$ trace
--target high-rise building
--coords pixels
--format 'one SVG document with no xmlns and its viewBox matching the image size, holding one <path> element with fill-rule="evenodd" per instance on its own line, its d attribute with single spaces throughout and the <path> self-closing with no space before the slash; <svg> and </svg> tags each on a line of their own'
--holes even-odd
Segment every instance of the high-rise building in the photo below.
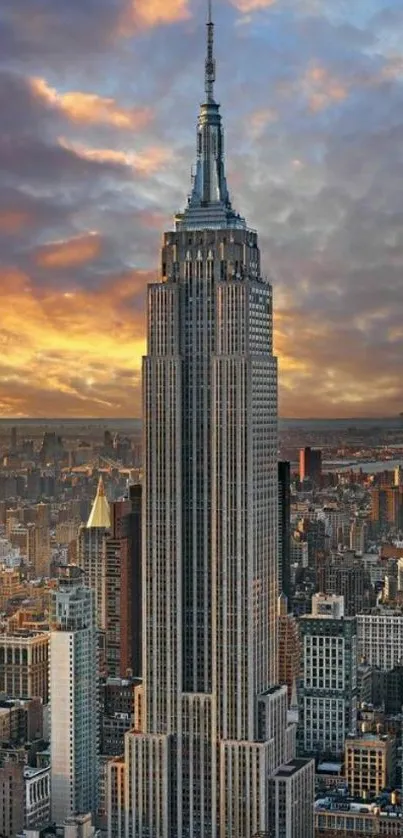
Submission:
<svg viewBox="0 0 403 838">
<path fill-rule="evenodd" d="M 322 473 L 322 451 L 319 449 L 313 449 L 309 447 L 306 447 L 300 450 L 299 463 L 299 476 L 301 482 L 307 479 L 311 480 L 314 484 L 320 484 Z"/>
<path fill-rule="evenodd" d="M 382 670 L 390 670 L 403 662 L 403 613 L 400 608 L 396 609 L 385 606 L 374 610 L 369 614 L 358 614 L 357 619 L 358 651 L 360 659 L 364 658 L 370 665 L 378 667 Z"/>
<path fill-rule="evenodd" d="M 398 665 L 387 671 L 382 672 L 383 692 L 383 698 L 385 713 L 391 715 L 398 715 L 401 711 L 403 704 L 403 665 Z"/>
<path fill-rule="evenodd" d="M 23 698 L 30 698 L 34 697 L 41 698 L 46 705 L 48 698 L 48 658 L 49 636 L 47 632 L 38 632 L 22 630 L 13 632 L 0 633 L 0 692 L 10 697 Z"/>
<path fill-rule="evenodd" d="M 101 756 L 109 756 L 124 755 L 124 734 L 134 726 L 134 694 L 135 686 L 139 684 L 139 679 L 108 678 L 100 685 L 101 727 Z"/>
<path fill-rule="evenodd" d="M 108 838 L 126 838 L 125 823 L 125 802 L 126 766 L 125 761 L 121 756 L 110 760 L 107 767 L 107 803 L 106 807 L 108 815 Z"/>
<path fill-rule="evenodd" d="M 111 526 L 110 507 L 106 496 L 102 477 L 100 477 L 96 494 L 86 526 L 81 525 L 78 538 L 77 563 L 83 572 L 83 583 L 95 592 L 95 601 L 97 625 L 100 630 L 105 630 L 106 622 L 105 605 L 105 564 L 104 539 Z"/>
<path fill-rule="evenodd" d="M 361 519 L 357 519 L 350 525 L 350 530 L 349 545 L 350 549 L 356 553 L 364 553 L 367 545 L 367 524 Z"/>
<path fill-rule="evenodd" d="M 38 525 L 34 523 L 28 523 L 26 529 L 26 555 L 29 563 L 33 565 L 34 573 L 37 578 L 50 577 L 51 555 L 50 530 L 48 526 L 42 525 Z"/>
<path fill-rule="evenodd" d="M 393 528 L 396 529 L 402 529 L 403 525 L 403 485 L 397 485 L 395 486 L 382 486 L 371 488 L 371 519 L 372 523 L 381 529 Z"/>
<path fill-rule="evenodd" d="M 279 594 L 283 593 L 288 599 L 291 594 L 290 567 L 291 559 L 291 497 L 290 474 L 290 462 L 284 461 L 278 462 L 278 553 L 279 575 Z"/>
<path fill-rule="evenodd" d="M 24 826 L 24 796 L 25 788 L 24 784 L 23 767 L 21 764 L 14 764 L 10 762 L 5 762 L 0 767 L 0 834 L 8 838 L 13 838 Z"/>
<path fill-rule="evenodd" d="M 148 288 L 148 352 L 143 364 L 144 456 L 143 503 L 143 657 L 142 730 L 126 734 L 126 834 L 139 838 L 152 835 L 161 838 L 247 838 L 269 830 L 278 815 L 269 808 L 269 779 L 294 756 L 295 729 L 287 726 L 287 688 L 278 686 L 277 579 L 278 475 L 277 456 L 277 369 L 272 350 L 272 288 L 262 275 L 257 235 L 231 207 L 224 171 L 223 136 L 219 107 L 214 98 L 213 24 L 210 15 L 207 26 L 206 97 L 200 111 L 197 133 L 197 165 L 187 208 L 176 217 L 175 230 L 164 234 L 161 281 Z M 311 774 L 306 762 L 289 765 L 296 784 L 298 772 Z M 303 806 L 313 799 L 312 781 L 305 780 Z M 305 838 L 313 838 L 313 822 L 306 823 Z M 296 824 L 302 814 L 296 805 L 292 815 Z"/>
<path fill-rule="evenodd" d="M 111 506 L 111 531 L 109 536 L 105 538 L 105 655 L 106 671 L 109 677 L 125 677 L 129 675 L 141 676 L 141 617 L 142 613 L 141 596 L 141 505 L 142 489 L 140 483 L 129 487 L 128 497 L 122 501 L 114 502 Z"/>
<path fill-rule="evenodd" d="M 288 702 L 290 706 L 294 687 L 299 681 L 301 666 L 301 646 L 298 621 L 296 617 L 292 614 L 288 613 L 288 606 L 287 599 L 283 594 L 279 597 L 278 612 L 279 652 L 279 683 L 287 685 L 288 697 Z"/>
<path fill-rule="evenodd" d="M 51 522 L 51 504 L 42 502 L 36 505 L 36 522 L 39 527 L 49 527 Z"/>
<path fill-rule="evenodd" d="M 270 780 L 269 787 L 269 793 L 271 820 L 271 831 L 265 834 L 270 838 L 274 836 L 282 836 L 282 838 L 304 838 L 308 835 L 313 834 L 314 811 L 312 795 L 312 790 L 314 783 L 315 772 L 313 760 L 309 761 L 299 759 L 295 759 L 290 763 L 276 770 Z"/>
<path fill-rule="evenodd" d="M 79 576 L 72 574 L 61 581 L 52 598 L 49 671 L 50 675 L 52 820 L 60 823 L 67 817 L 77 813 L 96 812 L 98 771 L 98 671 L 97 636 L 94 592 L 82 586 Z"/>
<path fill-rule="evenodd" d="M 300 724 L 299 747 L 302 754 L 319 754 L 339 757 L 343 754 L 346 735 L 356 733 L 357 719 L 357 632 L 355 618 L 343 616 L 335 602 L 335 608 L 326 613 L 305 615 L 299 619 L 303 652 L 303 674 L 300 695 Z"/>
<path fill-rule="evenodd" d="M 353 552 L 347 551 L 340 554 L 333 554 L 325 558 L 318 572 L 318 584 L 321 591 L 327 594 L 332 594 L 344 597 L 344 611 L 347 616 L 354 616 L 364 611 L 370 603 L 369 596 L 370 582 L 368 573 L 363 567 L 362 562 Z"/>
<path fill-rule="evenodd" d="M 326 528 L 325 521 L 319 518 L 311 518 L 303 517 L 298 523 L 297 532 L 301 534 L 301 538 L 306 542 L 307 548 L 308 566 L 314 570 L 318 567 L 318 557 L 323 555 L 326 550 L 327 544 Z"/>
<path fill-rule="evenodd" d="M 103 483 L 100 478 L 96 497 L 86 527 L 81 526 L 78 541 L 78 565 L 84 571 L 84 583 L 95 591 L 98 629 L 101 633 L 101 644 L 102 672 L 110 677 L 125 677 L 132 674 L 141 677 L 141 512 L 141 484 L 134 484 L 129 487 L 127 497 L 109 504 L 105 495 Z"/>
</svg>

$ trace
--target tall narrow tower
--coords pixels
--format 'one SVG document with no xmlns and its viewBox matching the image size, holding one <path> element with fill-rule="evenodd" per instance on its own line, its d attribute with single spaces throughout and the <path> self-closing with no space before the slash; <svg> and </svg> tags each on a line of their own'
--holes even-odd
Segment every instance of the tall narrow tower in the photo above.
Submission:
<svg viewBox="0 0 403 838">
<path fill-rule="evenodd" d="M 95 814 L 97 805 L 98 765 L 99 744 L 98 739 L 98 667 L 96 621 L 94 592 L 82 586 L 79 569 L 72 567 L 53 595 L 51 603 L 51 624 L 49 656 L 49 678 L 51 713 L 51 765 L 52 819 L 59 824 L 69 815 L 90 813 Z"/>
<path fill-rule="evenodd" d="M 126 835 L 141 838 L 248 838 L 269 828 L 275 817 L 269 805 L 269 779 L 277 768 L 292 757 L 294 729 L 287 727 L 287 689 L 277 684 L 277 368 L 272 349 L 272 288 L 261 272 L 257 235 L 232 208 L 225 176 L 221 114 L 214 95 L 215 69 L 213 42 L 214 29 L 209 2 L 205 72 L 205 99 L 200 109 L 197 130 L 197 166 L 186 209 L 175 218 L 175 230 L 164 234 L 160 282 L 148 287 L 148 352 L 143 365 L 144 457 L 143 514 L 143 690 L 141 706 L 141 731 L 126 736 Z"/>
</svg>

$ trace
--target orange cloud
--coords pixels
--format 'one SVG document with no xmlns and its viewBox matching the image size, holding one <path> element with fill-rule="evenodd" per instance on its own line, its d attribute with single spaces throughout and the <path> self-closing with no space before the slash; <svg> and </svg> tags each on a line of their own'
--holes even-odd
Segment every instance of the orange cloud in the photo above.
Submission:
<svg viewBox="0 0 403 838">
<path fill-rule="evenodd" d="M 55 284 L 35 288 L 29 276 L 11 268 L 0 273 L 0 293 L 2 301 L 2 329 L 0 335 L 0 414 L 4 416 L 128 416 L 141 414 L 141 358 L 145 351 L 145 286 L 155 277 L 149 271 L 129 271 L 119 276 L 108 277 L 96 288 L 75 287 L 67 289 Z M 328 323 L 300 316 L 298 311 L 283 305 L 275 310 L 275 345 L 280 358 L 280 400 L 282 415 L 339 415 L 376 414 L 388 403 L 391 411 L 400 398 L 400 379 L 368 369 L 367 350 L 360 353 L 360 345 L 347 329 L 337 338 L 349 350 L 337 358 Z"/>
<path fill-rule="evenodd" d="M 338 103 L 346 99 L 349 91 L 347 85 L 343 82 L 330 74 L 326 68 L 317 64 L 309 66 L 302 80 L 301 85 L 304 94 L 308 101 L 309 107 L 312 111 L 317 112 L 325 109 L 334 103 Z"/>
<path fill-rule="evenodd" d="M 43 247 L 37 252 L 35 259 L 38 266 L 48 269 L 60 269 L 72 267 L 84 264 L 99 256 L 102 242 L 100 236 L 96 234 L 87 234 L 89 235 L 80 236 L 67 240 L 54 242 Z"/>
<path fill-rule="evenodd" d="M 151 276 L 150 272 L 134 271 L 119 277 L 111 277 L 97 289 L 76 288 L 68 291 L 52 286 L 46 286 L 35 290 L 28 276 L 9 268 L 0 275 L 0 291 L 2 299 L 2 322 L 0 372 L 0 412 L 5 415 L 59 415 L 69 413 L 73 415 L 140 415 L 140 391 L 139 382 L 141 358 L 144 353 L 144 289 Z"/>
<path fill-rule="evenodd" d="M 252 113 L 248 122 L 248 132 L 253 139 L 258 139 L 262 136 L 267 125 L 274 123 L 278 120 L 278 114 L 274 109 L 268 108 L 263 108 Z"/>
<path fill-rule="evenodd" d="M 0 213 L 0 232 L 5 233 L 9 235 L 13 235 L 21 231 L 29 221 L 29 217 L 28 213 L 21 211 L 4 211 Z"/>
<path fill-rule="evenodd" d="M 115 164 L 131 167 L 139 173 L 143 175 L 152 175 L 162 169 L 174 159 L 174 153 L 172 149 L 164 146 L 151 146 L 138 152 L 126 152 L 118 150 L 106 148 L 92 148 L 80 143 L 72 142 L 68 141 L 64 138 L 59 138 L 59 144 L 63 147 L 72 151 L 79 156 L 89 160 L 94 160 L 101 163 L 117 163 Z"/>
<path fill-rule="evenodd" d="M 150 108 L 125 108 L 117 104 L 115 99 L 108 97 L 103 97 L 96 94 L 74 91 L 62 93 L 51 87 L 45 79 L 35 77 L 30 80 L 31 88 L 35 94 L 48 105 L 60 110 L 73 122 L 90 125 L 95 124 L 106 124 L 122 129 L 143 129 L 152 119 L 152 112 Z"/>
<path fill-rule="evenodd" d="M 188 18 L 190 13 L 189 10 L 189 0 L 133 0 L 132 7 L 132 12 L 135 22 L 139 25 L 145 27 L 150 27 L 158 25 L 171 23 Z"/>
</svg>

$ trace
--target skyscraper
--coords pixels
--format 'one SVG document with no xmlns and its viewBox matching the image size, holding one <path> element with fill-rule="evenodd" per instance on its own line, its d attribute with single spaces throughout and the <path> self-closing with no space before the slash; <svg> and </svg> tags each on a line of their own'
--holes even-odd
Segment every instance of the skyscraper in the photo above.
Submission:
<svg viewBox="0 0 403 838">
<path fill-rule="evenodd" d="M 61 823 L 68 815 L 96 812 L 98 772 L 98 666 L 96 621 L 94 592 L 82 586 L 79 576 L 72 576 L 61 581 L 59 587 L 53 594 L 51 621 L 49 670 L 51 711 L 51 763 L 52 819 Z"/>
<path fill-rule="evenodd" d="M 287 726 L 287 688 L 278 686 L 277 643 L 277 491 L 277 365 L 272 350 L 272 288 L 261 274 L 257 235 L 232 208 L 225 178 L 221 118 L 214 96 L 215 68 L 211 8 L 207 25 L 207 55 L 205 69 L 205 99 L 200 110 L 197 131 L 197 167 L 186 209 L 176 217 L 175 230 L 164 235 L 161 282 L 148 286 L 148 352 L 143 365 L 144 454 L 143 511 L 143 680 L 141 732 L 127 733 L 125 754 L 127 777 L 126 834 L 138 838 L 250 838 L 257 832 L 269 830 L 274 818 L 269 806 L 269 777 L 293 756 L 295 729 Z M 306 838 L 313 836 L 313 817 L 307 829 Z"/>
<path fill-rule="evenodd" d="M 130 674 L 141 677 L 141 505 L 142 489 L 140 483 L 129 487 L 128 498 L 111 504 L 111 532 L 104 540 L 105 560 L 105 649 L 106 671 L 109 677 L 125 677 Z"/>
<path fill-rule="evenodd" d="M 302 651 L 303 671 L 300 695 L 300 729 L 299 746 L 302 754 L 320 754 L 337 758 L 343 754 L 346 735 L 356 733 L 357 717 L 357 627 L 355 617 L 344 617 L 343 597 L 324 597 L 320 593 L 312 598 L 312 614 L 304 615 L 300 620 L 300 629 L 302 641 Z"/>
<path fill-rule="evenodd" d="M 318 484 L 320 483 L 322 468 L 322 452 L 318 449 L 313 449 L 309 447 L 306 447 L 300 450 L 300 463 L 299 470 L 300 480 L 310 479 L 313 483 Z"/>
<path fill-rule="evenodd" d="M 95 601 L 97 625 L 100 630 L 105 630 L 106 625 L 105 580 L 105 568 L 104 545 L 105 535 L 109 532 L 111 525 L 110 507 L 106 496 L 102 477 L 100 477 L 96 494 L 86 526 L 82 525 L 79 532 L 78 541 L 78 551 L 77 562 L 83 573 L 83 583 L 95 592 Z"/>
</svg>

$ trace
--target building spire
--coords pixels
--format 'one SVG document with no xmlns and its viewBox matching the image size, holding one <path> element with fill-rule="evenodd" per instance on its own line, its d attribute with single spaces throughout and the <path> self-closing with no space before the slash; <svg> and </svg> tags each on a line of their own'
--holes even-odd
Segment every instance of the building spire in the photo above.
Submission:
<svg viewBox="0 0 403 838">
<path fill-rule="evenodd" d="M 87 528 L 96 528 L 109 529 L 111 525 L 110 507 L 105 494 L 105 490 L 102 476 L 100 476 L 98 484 L 97 492 L 88 521 L 86 525 Z"/>
<path fill-rule="evenodd" d="M 200 107 L 197 128 L 197 159 L 192 181 L 192 188 L 185 211 L 176 215 L 176 229 L 201 229 L 231 227 L 245 227 L 245 221 L 232 208 L 225 175 L 224 156 L 224 140 L 219 106 L 214 97 L 214 85 L 216 77 L 216 64 L 214 54 L 214 28 L 212 8 L 212 0 L 207 0 L 207 19 L 206 23 L 207 37 L 205 68 L 205 100 Z"/>
<path fill-rule="evenodd" d="M 216 68 L 216 63 L 214 57 L 214 25 L 212 17 L 212 0 L 208 0 L 207 33 L 207 46 L 205 66 L 205 82 L 206 102 L 214 102 L 214 87 Z"/>
</svg>

